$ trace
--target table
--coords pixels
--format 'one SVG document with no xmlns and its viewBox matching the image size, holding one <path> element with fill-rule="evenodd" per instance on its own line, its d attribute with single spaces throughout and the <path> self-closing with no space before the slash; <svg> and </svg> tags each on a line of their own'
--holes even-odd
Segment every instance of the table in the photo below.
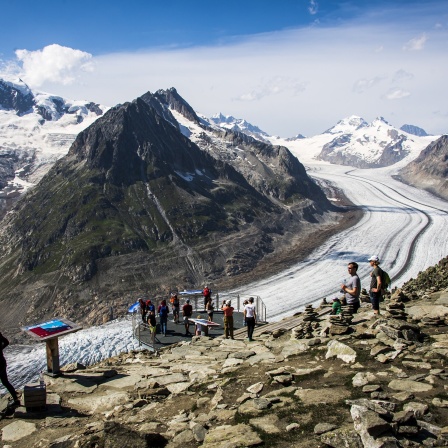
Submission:
<svg viewBox="0 0 448 448">
<path fill-rule="evenodd" d="M 206 327 L 206 335 L 208 335 L 208 331 L 209 327 L 221 326 L 217 323 L 209 321 L 206 319 L 190 318 L 189 321 L 195 324 L 199 324 L 202 326 Z"/>
</svg>

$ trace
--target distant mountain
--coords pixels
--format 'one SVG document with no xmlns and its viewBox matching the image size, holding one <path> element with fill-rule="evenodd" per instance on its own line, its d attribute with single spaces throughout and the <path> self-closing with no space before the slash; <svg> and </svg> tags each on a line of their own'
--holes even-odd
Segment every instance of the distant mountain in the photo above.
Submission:
<svg viewBox="0 0 448 448">
<path fill-rule="evenodd" d="M 0 281 L 2 308 L 0 323 L 35 321 L 53 314 L 102 320 L 103 310 L 95 301 L 98 296 L 127 303 L 126 294 L 136 295 L 144 291 L 165 291 L 173 285 L 189 287 L 250 272 L 258 266 L 272 266 L 272 262 L 280 263 L 295 251 L 303 249 L 302 239 L 317 238 L 335 222 L 335 211 L 320 188 L 308 177 L 303 166 L 287 149 L 260 142 L 244 134 L 208 126 L 173 89 L 146 94 L 134 101 L 113 108 L 77 136 L 67 155 L 57 161 L 48 173 L 16 206 L 4 219 L 0 231 Z"/>
<path fill-rule="evenodd" d="M 323 145 L 320 154 L 317 155 L 317 159 L 337 164 L 346 165 L 362 168 L 372 168 L 390 166 L 415 153 L 415 147 L 421 147 L 422 141 L 416 141 L 419 137 L 415 136 L 414 138 L 390 125 L 384 118 L 380 117 L 376 119 L 370 124 L 360 117 L 352 116 L 338 122 L 335 126 L 323 133 L 332 137 Z"/>
<path fill-rule="evenodd" d="M 103 114 L 105 107 L 99 105 L 92 102 L 78 101 L 70 101 L 57 96 L 32 91 L 22 80 L 9 81 L 0 78 L 0 219 L 23 192 L 38 181 L 53 164 L 59 158 L 66 154 L 68 149 L 78 133 Z"/>
<path fill-rule="evenodd" d="M 250 125 L 244 120 L 217 114 L 209 122 L 225 129 L 233 129 L 264 142 L 269 142 L 274 145 L 286 146 L 293 154 L 301 160 L 324 160 L 336 164 L 347 165 L 362 168 L 375 168 L 393 165 L 399 162 L 409 161 L 416 157 L 422 149 L 437 137 L 427 136 L 425 132 L 414 126 L 405 125 L 405 130 L 396 129 L 380 116 L 371 123 L 366 122 L 363 118 L 354 115 L 341 120 L 337 124 L 318 135 L 311 137 L 305 137 L 300 134 L 292 138 L 283 138 L 269 135 L 258 128 Z"/>
<path fill-rule="evenodd" d="M 225 116 L 219 113 L 211 117 L 210 120 L 213 123 L 223 128 L 238 132 L 240 132 L 258 139 L 264 141 L 266 137 L 270 135 L 263 131 L 258 127 L 250 123 L 243 119 L 238 119 L 233 117 L 229 115 Z"/>
<path fill-rule="evenodd" d="M 404 124 L 406 125 L 401 126 L 400 130 L 401 130 L 410 134 L 422 137 L 424 137 L 430 135 L 426 133 L 426 131 L 419 127 L 412 125 Z"/>
<path fill-rule="evenodd" d="M 448 200 L 448 135 L 443 135 L 423 150 L 417 158 L 401 170 L 399 174 L 402 180 L 409 184 L 429 191 Z"/>
</svg>

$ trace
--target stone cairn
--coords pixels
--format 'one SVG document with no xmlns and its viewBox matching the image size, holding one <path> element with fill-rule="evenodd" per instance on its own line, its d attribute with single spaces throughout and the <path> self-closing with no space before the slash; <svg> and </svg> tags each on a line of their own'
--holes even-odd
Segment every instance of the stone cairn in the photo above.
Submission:
<svg viewBox="0 0 448 448">
<path fill-rule="evenodd" d="M 349 304 L 341 306 L 341 313 L 338 315 L 330 315 L 330 334 L 335 335 L 340 335 L 345 334 L 349 331 L 351 323 L 353 319 L 353 312 L 354 314 L 353 306 Z"/>
<path fill-rule="evenodd" d="M 312 333 L 319 329 L 320 323 L 318 317 L 318 313 L 314 309 L 312 305 L 307 305 L 304 310 L 302 323 L 300 324 L 292 330 L 292 339 L 310 339 L 316 336 Z"/>
<path fill-rule="evenodd" d="M 360 296 L 359 298 L 361 303 L 366 303 L 370 304 L 371 303 L 369 294 L 367 292 L 365 288 L 364 287 L 361 291 Z"/>
<path fill-rule="evenodd" d="M 405 305 L 400 299 L 400 297 L 396 297 L 395 299 L 390 301 L 386 306 L 386 311 L 383 315 L 387 318 L 392 318 L 400 320 L 408 320 L 409 318 L 408 314 L 405 311 Z"/>
</svg>

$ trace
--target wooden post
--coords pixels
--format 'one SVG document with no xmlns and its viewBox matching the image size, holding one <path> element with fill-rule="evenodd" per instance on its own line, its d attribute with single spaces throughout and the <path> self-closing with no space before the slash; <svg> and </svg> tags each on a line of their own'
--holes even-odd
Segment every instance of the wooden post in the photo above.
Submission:
<svg viewBox="0 0 448 448">
<path fill-rule="evenodd" d="M 47 365 L 47 374 L 50 374 L 50 376 L 56 376 L 61 373 L 60 368 L 59 358 L 58 337 L 47 339 L 46 343 Z"/>
</svg>

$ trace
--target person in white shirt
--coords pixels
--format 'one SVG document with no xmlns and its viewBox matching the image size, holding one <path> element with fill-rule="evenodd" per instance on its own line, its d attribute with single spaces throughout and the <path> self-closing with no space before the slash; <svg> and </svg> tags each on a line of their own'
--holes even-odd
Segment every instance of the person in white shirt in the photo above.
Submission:
<svg viewBox="0 0 448 448">
<path fill-rule="evenodd" d="M 253 341 L 253 334 L 255 326 L 256 318 L 256 312 L 254 303 L 254 299 L 255 298 L 251 297 L 249 298 L 249 302 L 244 308 L 244 316 L 247 328 L 248 338 L 249 341 Z"/>
</svg>

